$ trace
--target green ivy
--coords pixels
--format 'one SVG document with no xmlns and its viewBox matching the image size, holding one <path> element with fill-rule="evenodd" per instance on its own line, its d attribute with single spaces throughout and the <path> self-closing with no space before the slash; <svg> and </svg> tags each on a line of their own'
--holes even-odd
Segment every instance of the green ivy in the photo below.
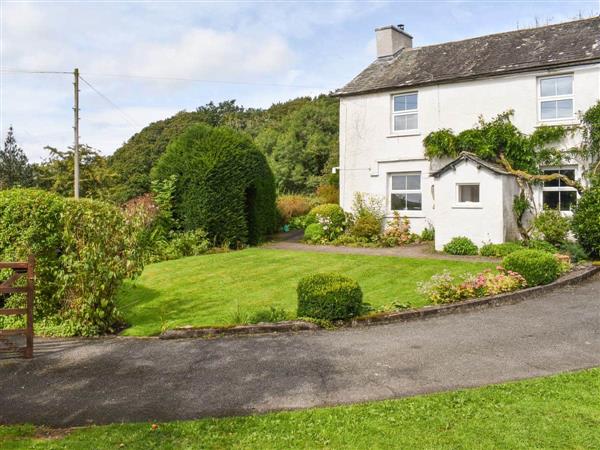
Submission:
<svg viewBox="0 0 600 450">
<path fill-rule="evenodd" d="M 534 174 L 539 173 L 539 166 L 543 164 L 559 164 L 563 154 L 559 150 L 550 146 L 557 143 L 567 135 L 569 129 L 559 126 L 540 126 L 530 135 L 522 133 L 511 121 L 514 111 L 507 111 L 487 121 L 480 117 L 478 125 L 474 128 L 463 131 L 457 135 L 450 129 L 443 129 L 433 132 L 426 136 L 423 142 L 425 147 L 425 155 L 431 159 L 450 157 L 454 158 L 463 151 L 472 153 L 485 160 L 496 161 L 502 153 L 514 168 Z"/>
</svg>

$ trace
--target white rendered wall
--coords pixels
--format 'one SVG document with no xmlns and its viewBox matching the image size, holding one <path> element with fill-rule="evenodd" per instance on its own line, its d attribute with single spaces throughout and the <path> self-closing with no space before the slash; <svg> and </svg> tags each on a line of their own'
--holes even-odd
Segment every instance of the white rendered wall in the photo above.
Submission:
<svg viewBox="0 0 600 450">
<path fill-rule="evenodd" d="M 350 211 L 354 192 L 368 192 L 389 200 L 387 185 L 388 173 L 418 170 L 422 172 L 422 188 L 423 210 L 403 213 L 409 217 L 414 231 L 419 232 L 428 222 L 434 222 L 433 201 L 430 189 L 433 181 L 429 176 L 431 170 L 429 161 L 424 159 L 423 138 L 431 132 L 444 128 L 450 128 L 457 132 L 476 126 L 479 116 L 483 115 L 487 119 L 510 109 L 514 110 L 513 123 L 523 132 L 530 133 L 543 122 L 538 121 L 538 77 L 572 73 L 574 77 L 574 111 L 584 111 L 600 100 L 600 65 L 589 65 L 564 70 L 544 71 L 423 87 L 340 98 L 340 201 L 343 208 Z M 392 133 L 391 109 L 392 94 L 418 92 L 418 109 L 419 130 L 404 134 Z M 566 141 L 563 145 L 565 149 L 576 143 L 577 138 Z M 578 121 L 554 122 L 548 124 L 572 124 Z"/>
<path fill-rule="evenodd" d="M 470 162 L 461 162 L 453 169 L 448 170 L 436 179 L 435 192 L 435 208 L 433 212 L 435 227 L 435 250 L 442 250 L 444 245 L 457 236 L 467 236 L 479 247 L 487 242 L 498 243 L 504 242 L 503 187 L 503 180 L 504 176 L 495 174 L 487 169 L 481 168 Z M 480 186 L 480 202 L 476 204 L 464 204 L 458 203 L 457 184 L 473 184 L 478 182 Z"/>
</svg>

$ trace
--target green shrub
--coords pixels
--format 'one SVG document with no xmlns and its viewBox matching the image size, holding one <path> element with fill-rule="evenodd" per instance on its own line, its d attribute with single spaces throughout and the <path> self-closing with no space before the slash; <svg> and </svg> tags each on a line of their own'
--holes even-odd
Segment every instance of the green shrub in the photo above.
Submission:
<svg viewBox="0 0 600 450">
<path fill-rule="evenodd" d="M 200 229 L 182 232 L 173 232 L 169 233 L 168 238 L 156 242 L 147 260 L 149 262 L 156 262 L 168 260 L 172 260 L 190 256 L 196 256 L 207 253 L 212 247 L 211 242 L 208 240 L 206 232 Z"/>
<path fill-rule="evenodd" d="M 574 233 L 582 247 L 593 257 L 600 258 L 600 181 L 592 187 L 586 190 L 581 196 L 574 210 L 572 225 Z"/>
<path fill-rule="evenodd" d="M 262 309 L 250 315 L 249 319 L 247 321 L 248 323 L 255 324 L 264 322 L 267 323 L 272 323 L 284 321 L 289 319 L 288 314 L 283 308 L 278 308 L 271 306 L 266 309 Z"/>
<path fill-rule="evenodd" d="M 59 326 L 63 333 L 82 335 L 96 335 L 115 331 L 121 324 L 121 318 L 115 305 L 116 292 L 125 278 L 135 276 L 141 271 L 143 256 L 137 245 L 138 229 L 118 208 L 103 202 L 86 199 L 77 200 L 64 198 L 52 193 L 36 190 L 15 189 L 0 192 L 0 260 L 8 261 L 23 260 L 31 253 L 36 256 L 36 297 L 34 315 L 40 331 L 52 333 L 48 327 Z M 13 319 L 0 317 L 0 328 Z"/>
<path fill-rule="evenodd" d="M 357 282 L 346 276 L 336 273 L 327 274 L 316 274 L 303 277 L 299 282 L 297 287 L 298 301 L 297 316 L 329 320 L 341 320 L 353 317 L 361 312 L 363 295 L 360 287 Z"/>
<path fill-rule="evenodd" d="M 164 180 L 177 174 L 176 188 L 174 195 L 174 217 L 185 230 L 204 229 L 210 240 L 218 244 L 229 243 L 233 246 L 257 243 L 276 230 L 278 218 L 275 203 L 275 187 L 273 175 L 264 156 L 256 147 L 248 135 L 225 127 L 214 128 L 204 125 L 193 125 L 171 142 L 152 170 L 153 180 Z"/>
<path fill-rule="evenodd" d="M 560 274 L 560 266 L 559 262 L 555 256 L 545 251 L 527 249 L 523 249 L 512 253 L 505 257 L 502 264 L 505 269 L 521 274 L 525 279 L 530 287 L 549 283 L 557 279 Z"/>
<path fill-rule="evenodd" d="M 533 233 L 536 238 L 540 238 L 554 245 L 559 245 L 566 241 L 567 235 L 571 227 L 569 218 L 562 216 L 558 210 L 550 209 L 546 209 L 535 217 L 533 221 L 534 233 Z"/>
<path fill-rule="evenodd" d="M 304 216 L 300 216 L 292 218 L 289 223 L 289 230 L 304 230 L 308 225 L 309 220 L 308 215 L 302 215 Z"/>
<path fill-rule="evenodd" d="M 543 251 L 554 254 L 557 252 L 557 248 L 553 245 L 548 242 L 542 240 L 532 239 L 533 240 L 529 240 L 526 244 L 526 247 L 530 249 Z"/>
<path fill-rule="evenodd" d="M 478 249 L 476 245 L 467 237 L 459 236 L 460 237 L 455 237 L 448 243 L 444 246 L 443 251 L 446 253 L 454 255 L 477 255 Z"/>
<path fill-rule="evenodd" d="M 325 204 L 313 208 L 307 216 L 306 224 L 309 225 L 318 223 L 322 225 L 323 231 L 323 237 L 330 241 L 334 240 L 343 233 L 346 221 L 346 216 L 342 208 L 336 204 Z"/>
<path fill-rule="evenodd" d="M 568 255 L 573 262 L 578 262 L 586 260 L 590 257 L 580 244 L 575 242 L 568 242 L 568 241 L 561 245 L 560 249 L 559 249 L 561 253 Z"/>
<path fill-rule="evenodd" d="M 353 224 L 350 230 L 350 235 L 360 238 L 372 239 L 377 237 L 381 231 L 381 223 L 378 218 L 373 215 L 369 214 L 364 214 L 356 219 Z"/>
<path fill-rule="evenodd" d="M 515 251 L 522 250 L 524 246 L 518 242 L 505 242 L 507 243 L 495 244 L 490 243 L 482 246 L 479 252 L 481 256 L 492 257 L 503 257 Z"/>
<path fill-rule="evenodd" d="M 423 230 L 420 236 L 421 241 L 434 241 L 435 237 L 435 231 L 433 227 L 428 227 L 424 229 Z"/>
<path fill-rule="evenodd" d="M 304 231 L 304 240 L 310 242 L 316 243 L 320 241 L 324 236 L 324 231 L 322 225 L 318 223 L 313 223 L 308 225 Z"/>
<path fill-rule="evenodd" d="M 343 228 L 346 220 L 346 216 L 343 210 L 339 205 L 335 204 L 325 204 L 314 207 L 310 212 L 307 217 L 307 223 L 317 223 L 318 217 L 330 219 L 331 225 L 335 227 L 339 227 Z"/>
</svg>

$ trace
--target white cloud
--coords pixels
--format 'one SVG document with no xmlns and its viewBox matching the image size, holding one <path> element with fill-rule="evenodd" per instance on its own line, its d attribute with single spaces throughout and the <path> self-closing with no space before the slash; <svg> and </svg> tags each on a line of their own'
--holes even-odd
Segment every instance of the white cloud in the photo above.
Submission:
<svg viewBox="0 0 600 450">
<path fill-rule="evenodd" d="M 123 60 L 114 60 L 108 63 L 101 61 L 93 65 L 97 67 L 114 65 L 115 70 L 132 74 L 151 74 L 155 76 L 164 76 L 188 78 L 211 78 L 215 79 L 240 80 L 257 75 L 275 75 L 290 67 L 294 61 L 294 54 L 284 39 L 276 35 L 256 36 L 228 31 L 223 32 L 204 28 L 196 28 L 186 32 L 170 43 L 147 42 L 143 41 L 136 45 L 123 55 Z"/>
</svg>

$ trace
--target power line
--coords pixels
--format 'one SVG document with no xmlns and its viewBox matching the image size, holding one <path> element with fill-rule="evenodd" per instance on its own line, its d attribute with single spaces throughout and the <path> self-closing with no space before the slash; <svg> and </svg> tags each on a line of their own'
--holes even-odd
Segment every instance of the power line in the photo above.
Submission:
<svg viewBox="0 0 600 450">
<path fill-rule="evenodd" d="M 114 108 L 120 112 L 133 126 L 138 126 L 134 119 L 117 105 L 112 101 L 105 95 L 92 85 L 84 78 L 80 75 L 79 77 L 82 81 L 102 98 Z"/>
<path fill-rule="evenodd" d="M 66 74 L 71 75 L 74 73 L 71 71 L 57 71 L 39 70 L 35 70 L 13 69 L 6 69 L 4 68 L 0 71 L 7 73 L 20 73 L 41 74 Z"/>
<path fill-rule="evenodd" d="M 159 81 L 194 82 L 205 83 L 238 85 L 287 87 L 295 88 L 318 89 L 327 89 L 323 86 L 319 86 L 281 83 L 257 82 L 226 80 L 219 80 L 195 78 L 158 76 L 148 75 L 126 74 L 113 74 L 91 73 L 86 73 L 86 76 L 97 77 L 136 79 L 141 79 Z M 11 73 L 49 74 L 72 74 L 72 72 L 58 71 L 35 70 L 17 69 L 1 69 L 2 72 Z"/>
<path fill-rule="evenodd" d="M 144 79 L 148 80 L 165 81 L 190 82 L 210 83 L 219 84 L 247 85 L 258 86 L 294 87 L 296 88 L 319 89 L 323 89 L 326 87 L 322 86 L 303 85 L 280 83 L 256 82 L 225 80 L 216 80 L 195 78 L 177 77 L 136 75 L 120 74 L 99 74 L 89 73 L 88 76 L 102 77 L 121 78 Z"/>
</svg>

